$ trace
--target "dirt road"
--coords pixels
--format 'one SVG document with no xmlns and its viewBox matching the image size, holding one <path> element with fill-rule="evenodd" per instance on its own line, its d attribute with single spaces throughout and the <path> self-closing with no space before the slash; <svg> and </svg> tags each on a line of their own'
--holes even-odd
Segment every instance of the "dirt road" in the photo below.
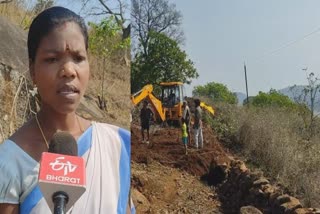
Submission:
<svg viewBox="0 0 320 214">
<path fill-rule="evenodd" d="M 137 213 L 220 213 L 220 202 L 216 193 L 214 187 L 209 187 L 206 183 L 201 181 L 201 176 L 207 173 L 212 159 L 218 160 L 219 162 L 228 161 L 229 154 L 221 147 L 212 131 L 209 127 L 204 127 L 204 149 L 200 150 L 190 148 L 188 155 L 184 154 L 183 146 L 181 142 L 176 140 L 181 129 L 171 127 L 163 128 L 152 126 L 151 131 L 150 144 L 148 145 L 141 142 L 140 131 L 138 124 L 132 124 L 131 128 L 132 154 L 132 183 L 134 188 L 133 192 L 134 200 L 137 209 Z"/>
</svg>

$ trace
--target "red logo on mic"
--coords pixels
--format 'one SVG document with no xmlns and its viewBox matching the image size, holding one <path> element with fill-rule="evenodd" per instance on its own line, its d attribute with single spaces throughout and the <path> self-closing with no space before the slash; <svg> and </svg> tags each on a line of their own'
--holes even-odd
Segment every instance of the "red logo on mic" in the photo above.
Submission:
<svg viewBox="0 0 320 214">
<path fill-rule="evenodd" d="M 76 170 L 77 166 L 77 165 L 72 164 L 70 161 L 60 162 L 60 160 L 65 160 L 65 156 L 60 156 L 62 157 L 57 157 L 55 161 L 56 162 L 51 162 L 50 165 L 52 169 L 53 170 L 55 171 L 64 170 L 64 176 L 65 176 L 70 172 L 74 172 Z"/>
<path fill-rule="evenodd" d="M 45 182 L 57 183 L 75 185 L 85 185 L 85 175 L 84 171 L 85 169 L 84 162 L 83 158 L 79 157 L 43 152 L 42 157 L 39 175 L 39 180 Z"/>
</svg>

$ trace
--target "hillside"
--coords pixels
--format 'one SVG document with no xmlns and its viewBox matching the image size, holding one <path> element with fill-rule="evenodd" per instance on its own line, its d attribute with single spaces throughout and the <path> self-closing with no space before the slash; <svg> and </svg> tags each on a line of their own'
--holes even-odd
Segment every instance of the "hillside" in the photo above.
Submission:
<svg viewBox="0 0 320 214">
<path fill-rule="evenodd" d="M 310 107 L 310 95 L 304 96 L 304 88 L 307 86 L 301 85 L 295 85 L 293 86 L 289 86 L 282 89 L 279 89 L 278 92 L 289 97 L 292 100 L 296 102 L 303 103 Z M 246 95 L 244 93 L 240 92 L 235 92 L 235 94 L 237 97 L 238 101 L 238 105 L 242 105 L 244 100 L 246 99 Z M 315 99 L 315 112 L 319 113 L 320 111 L 320 92 L 318 92 Z"/>
<path fill-rule="evenodd" d="M 266 213 L 283 214 L 281 213 L 296 214 L 311 214 L 319 212 L 319 210 L 310 208 L 303 208 L 300 202 L 297 198 L 290 196 L 281 184 L 274 182 L 274 179 L 266 178 L 261 170 L 247 168 L 244 162 L 240 160 L 237 156 L 227 149 L 217 138 L 214 132 L 208 124 L 204 124 L 204 149 L 197 150 L 190 145 L 188 155 L 184 154 L 183 146 L 181 142 L 176 140 L 179 135 L 180 129 L 171 127 L 161 127 L 155 124 L 151 126 L 150 144 L 145 144 L 141 142 L 140 127 L 137 120 L 133 120 L 131 127 L 132 157 L 132 193 L 134 202 L 138 213 L 209 213 L 232 213 L 249 214 L 254 213 L 259 214 Z"/>
<path fill-rule="evenodd" d="M 279 90 L 279 92 L 287 96 L 294 101 L 305 103 L 310 107 L 310 95 L 304 96 L 304 88 L 307 86 L 301 85 L 296 85 L 294 86 L 290 86 Z M 320 92 L 317 92 L 315 99 L 315 112 L 320 112 Z"/>
</svg>

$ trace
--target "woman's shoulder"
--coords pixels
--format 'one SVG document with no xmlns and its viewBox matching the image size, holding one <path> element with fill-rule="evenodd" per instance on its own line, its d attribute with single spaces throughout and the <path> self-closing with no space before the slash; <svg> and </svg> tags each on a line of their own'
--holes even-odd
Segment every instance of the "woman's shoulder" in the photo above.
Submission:
<svg viewBox="0 0 320 214">
<path fill-rule="evenodd" d="M 16 143 L 8 139 L 0 144 L 0 162 L 1 176 L 6 179 L 0 179 L 0 201 L 8 203 L 17 203 L 24 198 L 29 191 L 36 183 L 36 178 L 38 170 L 38 163 L 33 159 L 19 147 Z M 28 179 L 24 178 L 28 177 Z"/>
<path fill-rule="evenodd" d="M 22 166 L 26 165 L 28 166 L 33 165 L 32 167 L 38 164 L 34 159 L 30 156 L 20 147 L 13 141 L 9 139 L 6 139 L 5 141 L 0 144 L 0 168 L 3 169 L 7 169 L 12 172 L 20 172 L 14 170 L 18 168 L 23 169 L 24 167 Z"/>
<path fill-rule="evenodd" d="M 27 122 L 22 126 L 14 133 L 8 138 L 13 142 L 21 149 L 31 157 L 35 160 L 39 161 L 41 156 L 42 150 L 42 149 L 46 147 L 45 143 L 41 135 L 37 134 L 37 126 L 35 126 L 35 123 L 31 120 Z"/>
<path fill-rule="evenodd" d="M 101 129 L 107 131 L 109 131 L 117 133 L 122 132 L 126 134 L 129 134 L 130 136 L 130 132 L 126 129 L 120 127 L 112 124 L 99 122 L 92 122 L 93 127 L 97 129 Z"/>
<path fill-rule="evenodd" d="M 19 202 L 19 196 L 21 191 L 19 187 L 19 175 L 16 158 L 18 157 L 18 153 L 16 155 L 17 149 L 15 146 L 14 142 L 13 142 L 9 140 L 6 140 L 0 144 L 0 161 L 1 177 L 5 179 L 0 179 L 0 203 L 7 203 L 18 204 Z"/>
<path fill-rule="evenodd" d="M 117 139 L 120 139 L 121 142 L 126 144 L 130 144 L 130 133 L 128 130 L 112 124 L 96 122 L 94 122 L 92 123 L 94 131 L 96 134 L 97 135 L 109 137 Z"/>
<path fill-rule="evenodd" d="M 19 148 L 12 140 L 7 139 L 5 140 L 0 145 L 0 169 L 1 167 L 5 167 L 7 166 L 11 163 L 16 161 L 17 156 L 15 156 L 20 153 Z M 13 155 L 14 153 L 15 155 Z M 7 163 L 9 164 L 6 164 Z M 3 165 L 5 166 L 2 166 Z"/>
</svg>

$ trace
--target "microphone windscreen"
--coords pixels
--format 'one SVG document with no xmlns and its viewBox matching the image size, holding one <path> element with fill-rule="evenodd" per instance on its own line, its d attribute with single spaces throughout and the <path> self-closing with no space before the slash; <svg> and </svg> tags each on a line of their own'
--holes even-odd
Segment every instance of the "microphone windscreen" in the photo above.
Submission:
<svg viewBox="0 0 320 214">
<path fill-rule="evenodd" d="M 50 142 L 48 152 L 53 153 L 68 155 L 73 156 L 78 156 L 78 150 L 77 143 L 74 137 L 68 132 L 62 131 L 57 131 L 53 136 Z"/>
</svg>

